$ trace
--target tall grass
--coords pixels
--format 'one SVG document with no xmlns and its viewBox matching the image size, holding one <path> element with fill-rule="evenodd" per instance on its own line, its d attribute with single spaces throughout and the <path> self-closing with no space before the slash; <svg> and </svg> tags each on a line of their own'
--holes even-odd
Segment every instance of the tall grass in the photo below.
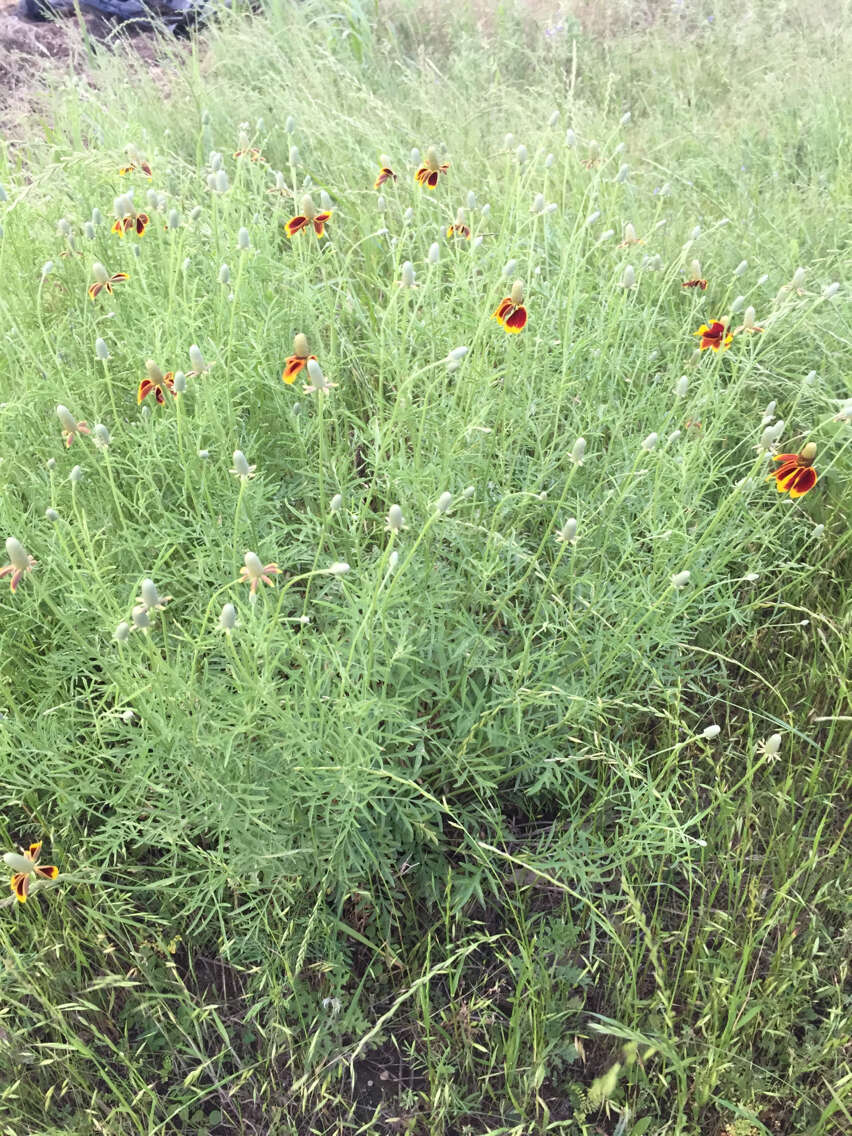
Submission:
<svg viewBox="0 0 852 1136">
<path fill-rule="evenodd" d="M 849 1050 L 849 438 L 849 27 L 793 5 L 696 6 L 602 42 L 567 15 L 539 22 L 502 6 L 479 25 L 469 12 L 315 2 L 227 14 L 189 45 L 162 43 L 162 70 L 151 73 L 126 48 L 93 52 L 86 73 L 45 77 L 37 112 L 14 129 L 0 153 L 2 527 L 38 561 L 13 592 L 0 592 L 4 846 L 40 841 L 61 876 L 0 911 L 6 965 L 0 1023 L 4 1133 L 635 1133 L 841 1133 L 851 1118 Z M 775 492 L 768 427 L 783 419 L 775 449 L 817 445 L 818 486 L 797 502 Z M 161 406 L 135 396 L 149 358 L 164 372 L 189 371 L 193 343 L 210 365 Z M 280 380 L 299 331 L 335 388 L 326 396 Z M 728 352 L 698 352 L 694 331 L 714 316 L 739 324 L 751 304 L 763 332 L 737 334 Z M 332 199 L 326 237 L 283 234 L 305 191 Z M 110 233 L 114 197 L 129 188 L 151 221 L 142 239 Z M 530 319 L 521 335 L 507 336 L 490 315 L 520 278 Z M 416 186 L 411 148 L 435 145 L 450 164 L 433 193 Z M 240 572 L 247 550 L 281 569 L 252 599 Z M 169 600 L 122 641 L 147 577 Z M 111 437 L 80 434 L 65 448 L 56 405 Z M 117 174 L 129 141 L 152 163 L 153 177 Z M 94 261 L 130 279 L 90 301 Z M 462 205 L 472 238 L 446 235 Z M 383 154 L 399 177 L 373 190 Z M 695 258 L 709 286 L 684 290 Z M 221 629 L 224 604 L 236 606 L 237 627 Z M 248 142 L 266 161 L 230 157 Z M 235 449 L 257 470 L 240 478 Z M 622 245 L 628 222 L 643 243 Z"/>
</svg>

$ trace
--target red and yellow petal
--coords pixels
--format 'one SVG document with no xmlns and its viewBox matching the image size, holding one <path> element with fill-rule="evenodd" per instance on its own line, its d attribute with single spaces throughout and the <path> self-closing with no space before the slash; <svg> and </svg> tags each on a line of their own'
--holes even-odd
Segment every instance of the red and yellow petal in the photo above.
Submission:
<svg viewBox="0 0 852 1136">
<path fill-rule="evenodd" d="M 51 880 L 58 878 L 59 872 L 58 867 L 51 865 L 40 865 L 35 867 L 35 871 L 37 875 L 43 878 Z"/>
<path fill-rule="evenodd" d="M 492 318 L 496 319 L 501 325 L 504 323 L 506 315 L 513 307 L 512 302 L 510 298 L 504 298 L 500 303 L 492 315 Z"/>
<path fill-rule="evenodd" d="M 285 367 L 282 376 L 282 380 L 289 385 L 293 383 L 298 375 L 305 367 L 309 358 L 315 360 L 318 358 L 314 355 L 306 357 L 294 356 L 288 357 L 285 361 Z"/>
<path fill-rule="evenodd" d="M 27 899 L 30 881 L 29 875 L 25 873 L 17 873 L 11 877 L 10 886 L 18 901 L 24 903 Z"/>
<path fill-rule="evenodd" d="M 90 285 L 87 290 L 88 294 L 93 301 L 104 287 L 103 283 L 98 281 Z"/>
<path fill-rule="evenodd" d="M 286 236 L 291 237 L 303 229 L 308 223 L 308 218 L 300 215 L 290 219 L 285 226 Z"/>
<path fill-rule="evenodd" d="M 397 175 L 388 167 L 382 167 L 374 184 L 374 188 L 378 189 L 389 179 L 397 180 Z"/>
<path fill-rule="evenodd" d="M 526 324 L 527 320 L 527 313 L 524 305 L 516 305 L 513 309 L 505 318 L 503 325 L 505 330 L 510 333 L 520 333 Z"/>
<path fill-rule="evenodd" d="M 786 464 L 789 463 L 798 463 L 798 454 L 780 454 L 773 457 L 773 461 Z"/>
<path fill-rule="evenodd" d="M 129 273 L 120 272 L 113 274 L 110 278 L 110 283 L 114 283 L 123 282 L 129 279 Z"/>
<path fill-rule="evenodd" d="M 425 183 L 429 189 L 434 188 L 437 186 L 439 178 L 439 171 L 430 171 L 425 179 Z"/>
<path fill-rule="evenodd" d="M 116 220 L 111 229 L 111 233 L 117 233 L 120 237 L 124 237 L 125 233 L 125 228 L 123 220 L 118 219 L 120 220 Z"/>
<path fill-rule="evenodd" d="M 152 170 L 149 164 L 145 162 L 143 162 L 140 167 L 143 173 L 147 176 L 149 180 L 153 178 Z"/>
<path fill-rule="evenodd" d="M 414 178 L 419 184 L 423 184 L 430 172 L 427 166 L 422 166 L 414 173 Z"/>
<path fill-rule="evenodd" d="M 144 399 L 155 389 L 155 384 L 147 377 L 141 380 L 138 388 L 137 399 L 137 403 L 141 404 Z"/>
<path fill-rule="evenodd" d="M 143 213 L 139 213 L 135 220 L 135 226 L 137 235 L 141 237 L 144 233 L 146 228 L 149 223 L 149 216 Z"/>
<path fill-rule="evenodd" d="M 790 498 L 794 499 L 802 496 L 811 490 L 816 484 L 818 479 L 818 475 L 815 469 L 811 466 L 800 467 L 796 475 L 790 488 Z"/>
<path fill-rule="evenodd" d="M 34 861 L 38 858 L 42 846 L 42 842 L 37 842 L 35 843 L 31 843 L 26 854 L 28 858 Z"/>
<path fill-rule="evenodd" d="M 325 225 L 329 220 L 331 216 L 331 211 L 319 213 L 312 221 L 317 237 L 321 237 L 324 232 Z"/>
</svg>

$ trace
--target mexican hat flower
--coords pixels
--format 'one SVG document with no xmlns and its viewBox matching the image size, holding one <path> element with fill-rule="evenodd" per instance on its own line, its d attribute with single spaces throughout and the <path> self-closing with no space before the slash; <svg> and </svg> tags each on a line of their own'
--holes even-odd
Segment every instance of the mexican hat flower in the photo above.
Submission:
<svg viewBox="0 0 852 1136">
<path fill-rule="evenodd" d="M 152 393 L 153 393 L 158 404 L 163 405 L 166 400 L 165 395 L 167 391 L 174 396 L 174 373 L 170 371 L 164 374 L 153 360 L 147 360 L 146 364 L 147 376 L 140 381 L 137 398 L 139 404 Z"/>
<path fill-rule="evenodd" d="M 240 581 L 250 583 L 250 593 L 254 596 L 261 582 L 274 586 L 269 574 L 280 574 L 281 570 L 275 562 L 264 566 L 255 552 L 247 551 L 244 557 L 244 566 L 240 571 Z"/>
<path fill-rule="evenodd" d="M 131 199 L 126 195 L 116 199 L 115 208 L 117 218 L 111 228 L 111 232 L 116 233 L 123 238 L 127 232 L 135 232 L 139 238 L 143 235 L 149 223 L 149 216 L 143 212 L 138 212 L 133 208 Z"/>
<path fill-rule="evenodd" d="M 728 331 L 727 321 L 711 319 L 709 324 L 702 324 L 698 331 L 693 334 L 700 337 L 700 350 L 712 349 L 715 353 L 721 350 L 727 350 L 733 340 L 733 334 Z"/>
<path fill-rule="evenodd" d="M 707 289 L 708 282 L 705 278 L 695 277 L 695 278 L 688 280 L 682 282 L 682 287 L 687 288 L 698 288 L 703 291 Z"/>
<path fill-rule="evenodd" d="M 119 174 L 123 176 L 131 173 L 137 170 L 141 171 L 150 181 L 153 176 L 151 166 L 140 154 L 134 145 L 130 144 L 126 147 L 127 159 L 127 164 L 119 168 Z"/>
<path fill-rule="evenodd" d="M 291 238 L 300 231 L 312 225 L 318 238 L 323 236 L 325 225 L 331 217 L 331 211 L 317 212 L 316 208 L 310 195 L 305 195 L 302 199 L 300 206 L 301 212 L 286 223 L 285 230 L 287 237 Z"/>
<path fill-rule="evenodd" d="M 110 275 L 105 268 L 100 262 L 93 263 L 93 273 L 95 280 L 87 289 L 88 294 L 93 301 L 101 291 L 105 291 L 109 294 L 112 294 L 114 284 L 125 281 L 129 278 L 127 273 L 120 272 Z"/>
<path fill-rule="evenodd" d="M 523 304 L 523 284 L 517 279 L 513 284 L 510 295 L 502 300 L 493 314 L 493 318 L 497 320 L 507 333 L 514 334 L 520 333 L 526 324 L 527 320 L 527 311 Z"/>
<path fill-rule="evenodd" d="M 38 863 L 41 847 L 41 842 L 29 844 L 28 849 L 22 855 L 12 852 L 4 854 L 3 858 L 5 863 L 14 870 L 14 874 L 11 878 L 11 890 L 21 904 L 27 900 L 29 892 L 32 875 L 49 880 L 56 879 L 59 873 L 58 868 L 52 865 L 42 865 Z"/>
<path fill-rule="evenodd" d="M 414 176 L 416 181 L 430 189 L 434 189 L 438 183 L 440 173 L 446 173 L 449 168 L 449 163 L 440 163 L 434 147 L 428 147 L 423 165 L 419 166 Z"/>
<path fill-rule="evenodd" d="M 447 230 L 447 237 L 449 238 L 455 235 L 470 239 L 471 235 L 471 231 L 469 227 L 465 222 L 464 208 L 460 207 L 457 212 L 456 218 L 454 224 L 450 225 Z"/>
<path fill-rule="evenodd" d="M 0 578 L 10 575 L 10 590 L 14 593 L 17 589 L 18 583 L 24 574 L 30 572 L 37 563 L 33 557 L 27 554 L 20 542 L 14 537 L 8 537 L 5 543 L 6 550 L 10 563 L 0 568 Z"/>
<path fill-rule="evenodd" d="M 812 464 L 817 453 L 815 443 L 807 443 L 798 454 L 779 454 L 772 459 L 780 466 L 768 476 L 767 480 L 775 479 L 777 488 L 780 493 L 788 493 L 794 499 L 802 496 L 813 488 L 818 480 L 818 475 Z"/>
<path fill-rule="evenodd" d="M 56 412 L 62 426 L 62 433 L 65 440 L 66 448 L 70 447 L 77 435 L 87 435 L 91 433 L 85 421 L 77 422 L 67 407 L 61 404 L 56 407 Z"/>
<path fill-rule="evenodd" d="M 285 366 L 282 376 L 282 380 L 289 385 L 293 384 L 297 376 L 306 366 L 309 359 L 316 360 L 316 356 L 310 354 L 306 336 L 302 333 L 297 333 L 294 338 L 293 345 L 293 354 L 285 360 Z"/>
</svg>

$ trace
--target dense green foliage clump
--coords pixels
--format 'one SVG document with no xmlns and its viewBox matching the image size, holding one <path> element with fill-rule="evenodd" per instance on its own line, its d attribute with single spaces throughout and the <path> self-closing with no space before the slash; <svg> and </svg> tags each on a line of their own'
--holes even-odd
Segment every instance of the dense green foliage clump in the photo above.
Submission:
<svg viewBox="0 0 852 1136">
<path fill-rule="evenodd" d="M 3 1133 L 517 1133 L 840 1133 L 852 1119 L 849 976 L 849 447 L 850 28 L 794 3 L 691 5 L 622 25 L 614 3 L 606 40 L 573 18 L 364 5 L 316 2 L 228 14 L 188 45 L 162 43 L 162 67 L 147 70 L 127 46 L 95 50 L 79 74 L 52 74 L 0 146 L 0 529 L 37 561 L 0 592 L 0 731 L 4 851 L 39 841 L 60 875 L 0 909 L 5 964 L 0 1022 L 0 1115 Z M 794 501 L 768 481 L 774 452 L 795 452 L 816 445 L 817 486 Z M 332 214 L 322 235 L 284 232 L 306 193 Z M 491 316 L 520 280 L 528 324 L 509 336 Z M 331 387 L 317 391 L 317 370 L 280 378 L 300 332 Z M 700 350 L 694 332 L 715 318 L 737 331 L 727 351 Z M 430 145 L 448 168 L 431 191 L 413 178 Z M 148 216 L 143 236 L 110 232 L 116 214 Z M 129 277 L 90 299 L 100 268 Z M 274 568 L 250 591 L 248 552 Z M 163 404 L 136 391 L 159 368 Z M 372 187 L 383 163 L 398 176 Z"/>
</svg>

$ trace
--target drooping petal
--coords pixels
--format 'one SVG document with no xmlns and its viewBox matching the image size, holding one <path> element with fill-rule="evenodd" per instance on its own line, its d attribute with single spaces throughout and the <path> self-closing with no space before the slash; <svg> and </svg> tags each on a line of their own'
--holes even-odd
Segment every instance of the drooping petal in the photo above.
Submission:
<svg viewBox="0 0 852 1136">
<path fill-rule="evenodd" d="M 129 279 L 129 273 L 120 272 L 118 273 L 114 273 L 110 278 L 110 282 L 113 283 L 123 282 Z"/>
<path fill-rule="evenodd" d="M 42 846 L 42 842 L 35 843 L 31 843 L 26 854 L 28 859 L 35 861 L 37 860 Z"/>
<path fill-rule="evenodd" d="M 37 875 L 43 878 L 51 880 L 58 878 L 59 872 L 58 867 L 51 865 L 40 865 L 35 867 L 35 871 Z"/>
<path fill-rule="evenodd" d="M 137 235 L 141 237 L 144 233 L 149 221 L 149 216 L 143 213 L 139 213 L 135 220 L 135 226 Z"/>
<path fill-rule="evenodd" d="M 776 480 L 777 490 L 781 493 L 785 493 L 789 491 L 793 485 L 800 471 L 798 466 L 794 466 L 785 473 L 783 468 L 776 476 Z"/>
<path fill-rule="evenodd" d="M 123 238 L 125 234 L 125 229 L 123 220 L 118 219 L 120 220 L 116 220 L 111 229 L 111 232 L 116 233 Z"/>
<path fill-rule="evenodd" d="M 308 218 L 304 216 L 300 215 L 290 219 L 285 226 L 286 236 L 291 237 L 304 228 L 308 223 Z"/>
<path fill-rule="evenodd" d="M 285 362 L 285 368 L 282 374 L 282 380 L 289 385 L 294 383 L 297 376 L 302 370 L 306 366 L 308 358 L 316 360 L 316 356 L 302 357 L 294 355 L 287 358 Z"/>
<path fill-rule="evenodd" d="M 414 173 L 414 178 L 419 184 L 423 184 L 430 171 L 427 166 L 422 166 Z"/>
<path fill-rule="evenodd" d="M 93 301 L 104 286 L 101 282 L 96 282 L 88 287 L 88 294 Z"/>
<path fill-rule="evenodd" d="M 331 211 L 317 214 L 313 219 L 313 224 L 317 237 L 321 237 L 324 232 L 325 225 L 331 217 Z"/>
<path fill-rule="evenodd" d="M 18 901 L 22 903 L 26 901 L 29 889 L 30 878 L 28 874 L 24 873 L 18 873 L 12 876 L 10 886 Z"/>
<path fill-rule="evenodd" d="M 797 498 L 802 496 L 815 486 L 818 479 L 818 475 L 815 469 L 811 465 L 798 470 L 790 488 L 790 495 L 791 499 Z"/>
<path fill-rule="evenodd" d="M 137 401 L 139 405 L 155 388 L 155 385 L 148 377 L 141 379 L 138 389 L 138 394 Z"/>
<path fill-rule="evenodd" d="M 527 313 L 524 305 L 517 305 L 506 317 L 503 326 L 508 333 L 519 333 L 524 327 L 527 321 Z"/>
<path fill-rule="evenodd" d="M 789 453 L 787 454 L 780 454 L 773 457 L 773 461 L 786 464 L 789 463 L 794 463 L 798 461 L 798 454 Z"/>
<path fill-rule="evenodd" d="M 23 571 L 17 568 L 12 574 L 10 580 L 10 589 L 13 593 L 16 592 L 18 584 L 23 576 Z"/>
<path fill-rule="evenodd" d="M 439 176 L 439 171 L 430 171 L 425 179 L 425 183 L 429 189 L 437 187 Z"/>
</svg>

